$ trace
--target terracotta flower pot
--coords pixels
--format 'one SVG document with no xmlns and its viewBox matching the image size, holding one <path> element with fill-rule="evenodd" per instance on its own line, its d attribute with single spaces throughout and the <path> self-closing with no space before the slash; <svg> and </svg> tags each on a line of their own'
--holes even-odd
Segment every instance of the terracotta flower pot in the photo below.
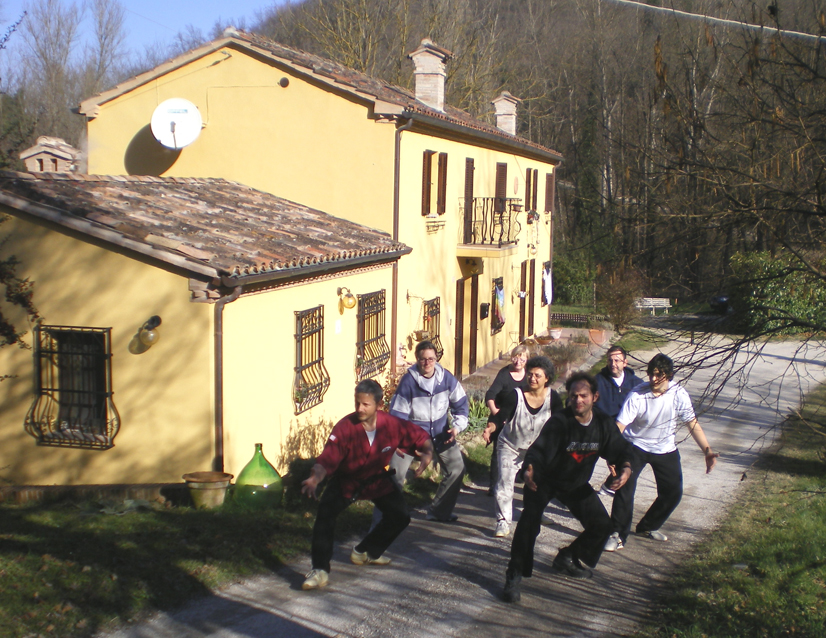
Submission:
<svg viewBox="0 0 826 638">
<path fill-rule="evenodd" d="M 209 509 L 221 506 L 224 502 L 228 487 L 233 475 L 228 473 L 220 472 L 194 472 L 181 476 L 186 482 L 195 507 Z"/>
</svg>

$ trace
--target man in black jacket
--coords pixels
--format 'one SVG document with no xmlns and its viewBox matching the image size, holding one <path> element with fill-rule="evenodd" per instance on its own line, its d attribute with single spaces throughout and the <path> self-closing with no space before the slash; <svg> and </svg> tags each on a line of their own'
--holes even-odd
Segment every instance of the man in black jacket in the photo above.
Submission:
<svg viewBox="0 0 826 638">
<path fill-rule="evenodd" d="M 629 393 L 644 380 L 636 376 L 633 370 L 627 367 L 627 353 L 621 346 L 615 345 L 609 348 L 607 352 L 607 364 L 596 376 L 597 386 L 599 397 L 594 405 L 615 420 Z"/>
<path fill-rule="evenodd" d="M 538 438 L 528 451 L 524 461 L 524 492 L 523 511 L 514 534 L 504 590 L 504 601 L 519 602 L 521 579 L 532 575 L 535 542 L 540 530 L 542 513 L 550 500 L 555 498 L 565 505 L 584 527 L 584 531 L 567 547 L 561 548 L 552 564 L 556 570 L 575 578 L 589 578 L 592 574 L 586 566 L 595 567 L 612 530 L 611 520 L 600 500 L 589 484 L 597 459 L 602 457 L 617 468 L 617 475 L 610 487 L 618 490 L 631 476 L 630 454 L 632 449 L 622 436 L 613 420 L 602 412 L 592 410 L 598 395 L 595 378 L 583 373 L 576 373 L 567 380 L 568 407 L 547 422 Z"/>
</svg>

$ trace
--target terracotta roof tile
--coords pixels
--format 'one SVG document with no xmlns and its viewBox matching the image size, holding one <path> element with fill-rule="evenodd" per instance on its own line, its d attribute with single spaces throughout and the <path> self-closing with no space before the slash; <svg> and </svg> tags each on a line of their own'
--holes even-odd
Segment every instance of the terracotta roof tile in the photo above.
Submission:
<svg viewBox="0 0 826 638">
<path fill-rule="evenodd" d="M 132 247 L 141 246 L 176 254 L 215 269 L 219 275 L 240 276 L 265 273 L 329 262 L 340 262 L 374 256 L 378 262 L 410 252 L 408 247 L 393 240 L 388 234 L 227 180 L 200 178 L 164 178 L 129 176 L 86 176 L 74 174 L 32 174 L 0 171 L 0 202 L 31 214 L 45 216 L 47 210 L 51 220 L 97 236 L 105 230 L 109 241 L 117 244 L 120 237 Z"/>
</svg>

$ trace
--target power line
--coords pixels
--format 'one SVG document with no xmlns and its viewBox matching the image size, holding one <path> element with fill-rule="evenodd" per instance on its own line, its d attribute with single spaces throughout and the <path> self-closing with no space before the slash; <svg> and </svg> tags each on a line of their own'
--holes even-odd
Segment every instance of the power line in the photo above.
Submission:
<svg viewBox="0 0 826 638">
<path fill-rule="evenodd" d="M 634 0 L 605 0 L 619 4 L 630 5 L 647 10 L 662 12 L 690 19 L 702 20 L 702 21 L 749 29 L 759 31 L 772 31 L 784 36 L 821 40 L 823 36 L 819 35 L 781 29 L 748 23 L 741 21 L 718 18 L 706 15 L 687 12 L 675 9 L 650 5 Z"/>
</svg>

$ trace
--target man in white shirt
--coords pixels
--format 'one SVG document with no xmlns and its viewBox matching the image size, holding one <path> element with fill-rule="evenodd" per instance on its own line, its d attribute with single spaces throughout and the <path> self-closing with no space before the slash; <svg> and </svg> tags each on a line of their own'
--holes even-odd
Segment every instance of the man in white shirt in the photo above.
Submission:
<svg viewBox="0 0 826 638">
<path fill-rule="evenodd" d="M 720 454 L 713 452 L 696 418 L 688 393 L 681 386 L 671 383 L 673 376 L 673 361 L 668 357 L 659 353 L 648 364 L 648 382 L 638 385 L 629 395 L 617 417 L 617 425 L 625 438 L 634 445 L 631 459 L 632 475 L 622 488 L 616 492 L 612 509 L 612 522 L 614 531 L 606 543 L 605 551 L 615 551 L 623 548 L 631 529 L 634 496 L 638 477 L 646 465 L 651 465 L 657 486 L 657 498 L 637 525 L 635 534 L 659 541 L 667 541 L 667 536 L 659 531 L 681 500 L 683 489 L 680 455 L 676 445 L 677 426 L 684 423 L 705 456 L 707 474 L 712 471 Z"/>
</svg>

